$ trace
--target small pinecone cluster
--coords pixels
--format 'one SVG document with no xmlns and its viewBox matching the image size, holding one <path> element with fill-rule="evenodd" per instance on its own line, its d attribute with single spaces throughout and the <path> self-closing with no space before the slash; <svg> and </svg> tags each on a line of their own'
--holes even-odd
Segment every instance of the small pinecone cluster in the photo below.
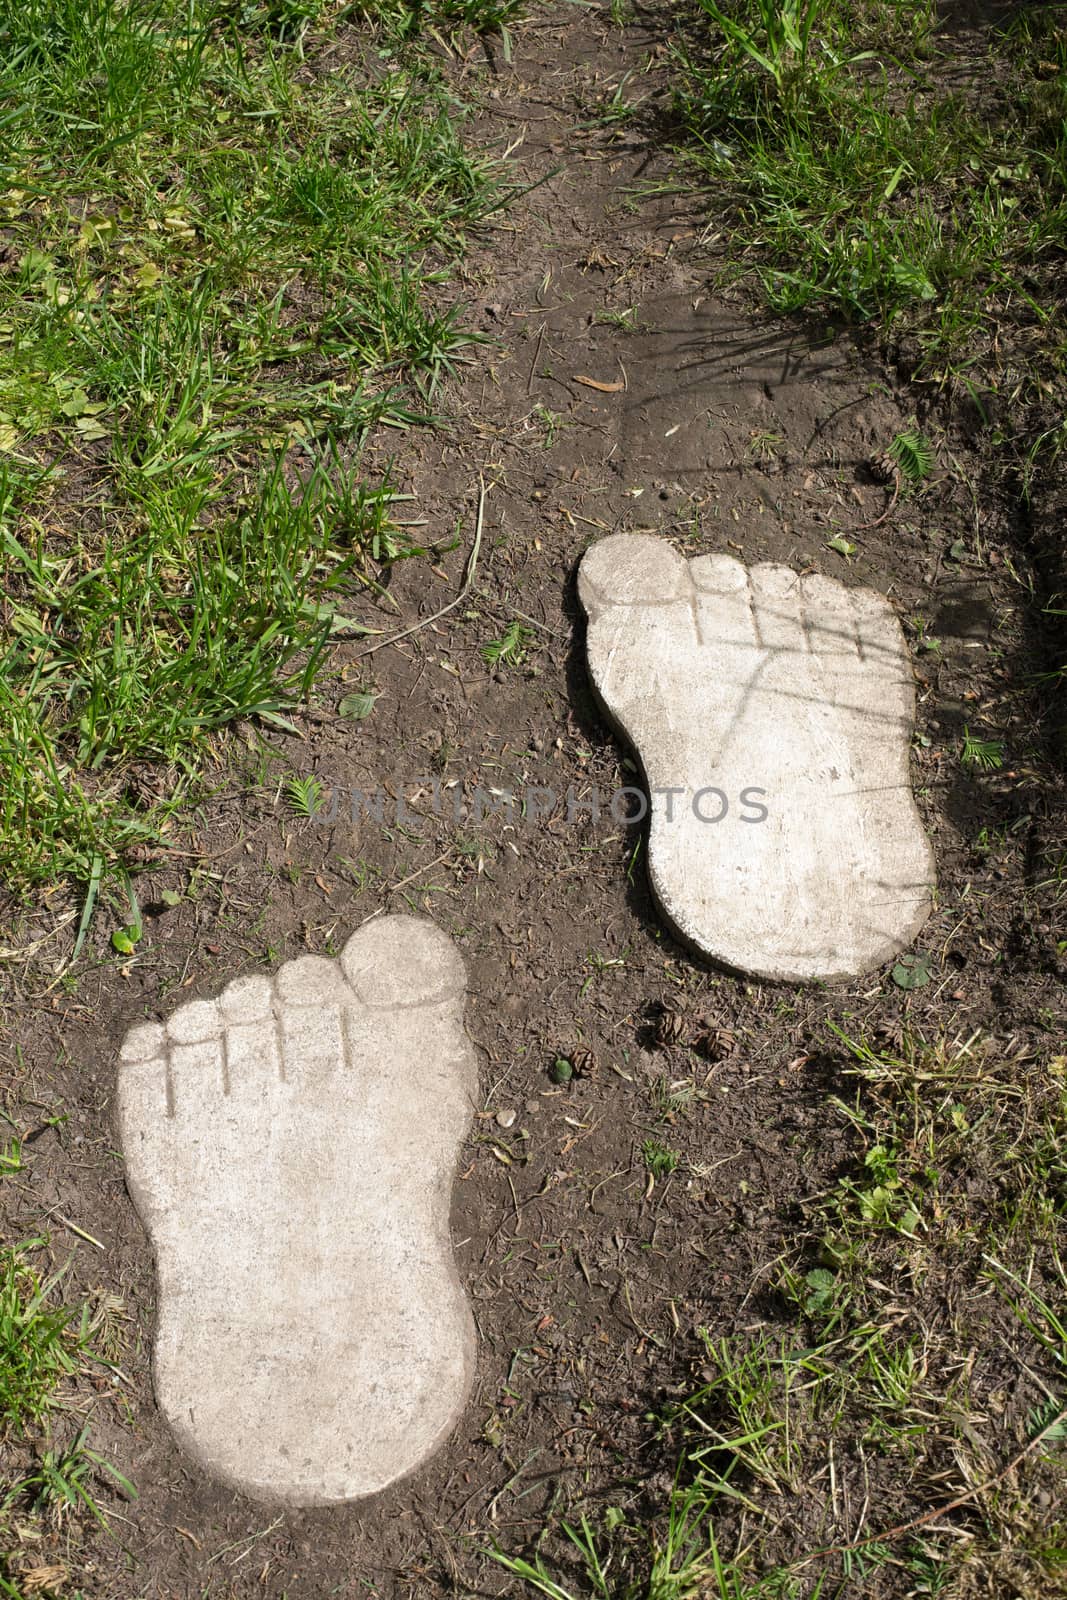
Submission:
<svg viewBox="0 0 1067 1600">
<path fill-rule="evenodd" d="M 871 458 L 868 462 L 868 471 L 873 479 L 880 484 L 888 484 L 894 481 L 899 470 L 896 461 L 887 451 Z"/>
<path fill-rule="evenodd" d="M 661 1009 L 656 1022 L 656 1041 L 661 1046 L 686 1045 L 696 1050 L 711 1062 L 720 1061 L 731 1055 L 736 1047 L 736 1037 L 730 1029 L 709 1023 L 706 1019 L 696 1020 L 665 1004 Z"/>
</svg>

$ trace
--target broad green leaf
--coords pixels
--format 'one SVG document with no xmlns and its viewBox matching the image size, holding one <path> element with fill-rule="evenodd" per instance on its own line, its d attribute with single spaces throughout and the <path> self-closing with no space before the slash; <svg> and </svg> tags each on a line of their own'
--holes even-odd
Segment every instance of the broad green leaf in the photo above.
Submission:
<svg viewBox="0 0 1067 1600">
<path fill-rule="evenodd" d="M 339 714 L 351 720 L 361 721 L 370 715 L 380 695 L 375 692 L 365 691 L 351 694 L 342 699 L 338 708 Z"/>
<path fill-rule="evenodd" d="M 909 954 L 901 957 L 893 969 L 892 976 L 894 983 L 903 990 L 910 990 L 926 986 L 930 981 L 929 956 Z"/>
</svg>

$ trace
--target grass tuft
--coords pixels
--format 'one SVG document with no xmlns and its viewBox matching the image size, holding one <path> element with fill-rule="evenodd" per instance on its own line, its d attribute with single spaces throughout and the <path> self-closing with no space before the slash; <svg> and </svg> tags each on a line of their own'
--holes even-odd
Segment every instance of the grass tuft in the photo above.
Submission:
<svg viewBox="0 0 1067 1600">
<path fill-rule="evenodd" d="M 915 344 L 914 372 L 927 378 L 964 380 L 978 391 L 1015 398 L 1022 383 L 1031 399 L 1055 399 L 1062 416 L 1067 346 L 1063 261 L 1067 246 L 1067 39 L 1050 8 L 1021 7 L 998 23 L 960 35 L 931 0 L 698 0 L 682 33 L 676 108 L 694 167 L 732 211 L 731 250 L 777 312 L 818 309 L 877 325 L 884 335 Z"/>
<path fill-rule="evenodd" d="M 971 1600 L 977 1594 L 1063 1595 L 1067 1531 L 1053 1491 L 1062 1472 L 1067 1406 L 1067 1274 L 1059 1248 L 1067 1209 L 1067 1104 L 1061 1055 L 1046 1063 L 1005 1051 L 994 1040 L 902 1037 L 889 1048 L 840 1027 L 832 1030 L 844 1090 L 829 1105 L 852 1142 L 851 1156 L 835 1183 L 804 1201 L 761 1318 L 732 1334 L 693 1329 L 699 1383 L 661 1408 L 647 1452 L 660 1452 L 668 1487 L 649 1495 L 647 1455 L 637 1485 L 624 1469 L 610 1510 L 575 1507 L 525 1554 L 491 1553 L 527 1593 L 563 1600 L 788 1600 L 936 1594 L 943 1600 Z"/>
<path fill-rule="evenodd" d="M 54 1303 L 54 1292 L 63 1275 L 62 1271 L 43 1281 L 26 1258 L 42 1240 L 31 1240 L 20 1246 L 9 1247 L 0 1252 L 0 1429 L 23 1433 L 40 1424 L 56 1401 L 58 1387 L 76 1370 L 75 1350 L 77 1341 L 71 1329 L 71 1311 Z"/>
<path fill-rule="evenodd" d="M 16 893 L 70 878 L 99 892 L 162 846 L 187 787 L 228 722 L 251 717 L 279 727 L 326 667 L 347 597 L 409 547 L 389 518 L 390 487 L 360 484 L 359 450 L 373 429 L 403 430 L 433 420 L 430 404 L 471 343 L 448 283 L 469 231 L 500 201 L 492 170 L 462 145 L 462 113 L 417 45 L 381 30 L 371 60 L 335 65 L 336 9 L 306 0 L 151 0 L 0 0 L 0 100 L 7 109 L 0 182 L 0 724 L 0 873 Z"/>
</svg>

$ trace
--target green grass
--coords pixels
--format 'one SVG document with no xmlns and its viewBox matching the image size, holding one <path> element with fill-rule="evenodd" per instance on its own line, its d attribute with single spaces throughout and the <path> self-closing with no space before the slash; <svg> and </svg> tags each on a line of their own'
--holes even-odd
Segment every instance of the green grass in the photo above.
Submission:
<svg viewBox="0 0 1067 1600">
<path fill-rule="evenodd" d="M 56 1401 L 58 1387 L 76 1370 L 78 1339 L 69 1310 L 56 1302 L 55 1291 L 62 1278 L 61 1271 L 44 1280 L 30 1262 L 33 1251 L 42 1241 L 36 1240 L 0 1251 L 0 1431 L 23 1433 L 40 1424 Z"/>
<path fill-rule="evenodd" d="M 105 1528 L 109 1525 L 93 1493 L 95 1480 L 113 1480 L 131 1499 L 136 1497 L 135 1487 L 98 1452 L 88 1445 L 89 1425 L 85 1423 L 68 1445 L 43 1449 L 34 1471 L 11 1486 L 0 1509 L 2 1514 L 21 1502 L 28 1503 L 33 1510 L 59 1524 L 72 1512 L 86 1512 Z"/>
<path fill-rule="evenodd" d="M 165 838 L 186 786 L 211 753 L 217 732 L 238 716 L 280 724 L 327 666 L 347 595 L 411 548 L 390 520 L 390 487 L 359 481 L 359 449 L 372 430 L 403 431 L 432 417 L 436 393 L 468 347 L 449 273 L 472 228 L 502 201 L 491 168 L 462 144 L 462 115 L 412 39 L 413 13 L 396 9 L 371 31 L 340 8 L 298 0 L 242 6 L 221 0 L 0 0 L 0 224 L 4 232 L 0 308 L 0 873 L 16 891 L 69 878 L 96 889 L 123 875 Z M 357 26 L 371 64 L 328 53 L 336 28 Z M 155 762 L 164 776 L 149 800 L 131 774 Z M 414 23 L 451 26 L 454 8 L 427 6 Z M 496 9 L 469 5 L 457 21 L 491 27 Z"/>
<path fill-rule="evenodd" d="M 642 1159 L 650 1178 L 654 1180 L 667 1177 L 678 1168 L 680 1158 L 676 1152 L 655 1138 L 649 1138 L 644 1141 L 641 1148 Z"/>
<path fill-rule="evenodd" d="M 1067 1057 L 1055 1054 L 1048 1063 L 1008 1056 L 991 1040 L 903 1037 L 898 1047 L 885 1049 L 844 1028 L 832 1029 L 843 1089 L 827 1108 L 849 1135 L 851 1159 L 832 1184 L 810 1198 L 774 1272 L 776 1310 L 760 1317 L 750 1305 L 741 1332 L 691 1331 L 702 1384 L 660 1411 L 640 1461 L 666 1466 L 674 1482 L 655 1504 L 624 1461 L 606 1513 L 601 1481 L 592 1513 L 580 1503 L 521 1556 L 497 1549 L 492 1555 L 522 1586 L 510 1592 L 568 1600 L 851 1600 L 928 1595 L 967 1600 L 978 1594 L 1067 1595 L 1067 1526 L 1056 1494 L 1067 1436 L 1067 1269 L 1060 1251 L 1067 1208 Z"/>
<path fill-rule="evenodd" d="M 351 8 L 379 23 L 386 21 L 403 37 L 409 37 L 423 27 L 453 29 L 466 27 L 480 34 L 503 31 L 508 23 L 515 21 L 527 7 L 527 0 L 366 0 Z"/>
<path fill-rule="evenodd" d="M 104 1352 L 113 1340 L 117 1302 L 105 1296 L 76 1308 L 59 1297 L 65 1267 L 44 1274 L 37 1262 L 48 1241 L 38 1237 L 0 1251 L 0 1457 L 0 1593 L 20 1600 L 22 1575 L 42 1565 L 32 1558 L 33 1541 L 67 1524 L 72 1514 L 89 1517 L 107 1529 L 108 1521 L 97 1500 L 101 1484 L 117 1485 L 128 1499 L 137 1496 L 133 1485 L 88 1442 L 92 1423 L 83 1419 L 86 1395 L 79 1382 L 85 1374 L 99 1375 L 101 1367 L 114 1371 Z M 64 1566 L 51 1567 L 57 1581 L 68 1578 Z"/>
<path fill-rule="evenodd" d="M 696 171 L 730 213 L 730 271 L 751 273 L 775 310 L 831 312 L 915 340 L 917 374 L 942 381 L 954 377 L 983 393 L 1047 401 L 1063 415 L 1067 350 L 1064 265 L 1067 252 L 1067 39 L 1054 8 L 1022 7 L 998 29 L 988 26 L 972 60 L 929 0 L 697 0 L 677 51 L 677 116 Z"/>
<path fill-rule="evenodd" d="M 533 638 L 533 630 L 518 621 L 513 621 L 508 625 L 499 639 L 489 641 L 481 650 L 481 657 L 489 667 L 518 667 L 525 661 L 530 640 Z"/>
</svg>

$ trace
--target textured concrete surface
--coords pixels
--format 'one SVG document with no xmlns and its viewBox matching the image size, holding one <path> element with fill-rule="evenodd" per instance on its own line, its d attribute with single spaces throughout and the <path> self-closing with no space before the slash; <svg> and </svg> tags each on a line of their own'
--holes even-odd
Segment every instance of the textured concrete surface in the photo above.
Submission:
<svg viewBox="0 0 1067 1600">
<path fill-rule="evenodd" d="M 718 963 L 772 980 L 828 980 L 853 976 L 888 959 L 911 941 L 928 913 L 934 875 L 932 855 L 915 808 L 908 767 L 913 713 L 913 679 L 903 635 L 889 603 L 875 593 L 766 563 L 749 569 L 727 555 L 703 555 L 688 562 L 664 541 L 647 535 L 616 535 L 593 544 L 581 562 L 578 591 L 589 618 L 587 654 L 600 703 L 641 759 L 651 796 L 649 863 L 652 888 L 665 916 L 682 938 Z"/>
<path fill-rule="evenodd" d="M 217 1000 L 195 1000 L 176 1009 L 165 1024 L 132 1028 L 122 1049 L 118 1081 L 119 1122 L 129 1188 L 155 1249 L 160 1291 L 153 1374 L 158 1402 L 179 1440 L 208 1470 L 254 1497 L 306 1504 L 346 1501 L 378 1491 L 425 1460 L 449 1433 L 465 1403 L 474 1363 L 473 1322 L 454 1266 L 449 1229 L 450 1194 L 456 1160 L 477 1089 L 476 1060 L 463 1028 L 464 967 L 450 939 L 427 920 L 397 915 L 368 922 L 349 940 L 339 962 L 310 956 L 284 964 L 274 979 L 254 974 L 231 983 Z"/>
</svg>

